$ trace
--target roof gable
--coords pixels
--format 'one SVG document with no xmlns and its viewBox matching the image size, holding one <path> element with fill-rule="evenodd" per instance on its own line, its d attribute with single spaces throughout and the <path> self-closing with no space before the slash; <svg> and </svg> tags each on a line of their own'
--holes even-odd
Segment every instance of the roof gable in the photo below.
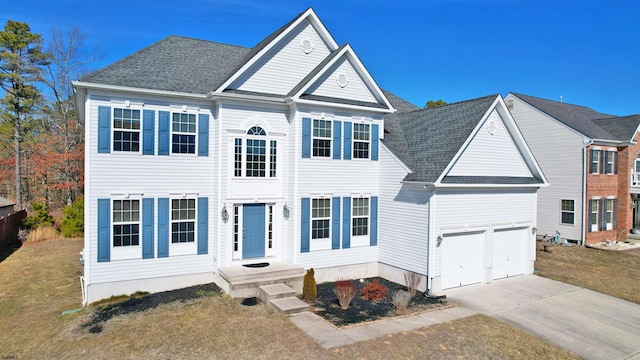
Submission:
<svg viewBox="0 0 640 360">
<path fill-rule="evenodd" d="M 313 10 L 309 8 L 261 42 L 246 56 L 242 63 L 236 70 L 215 92 L 219 92 L 232 90 L 244 92 L 277 94 L 284 96 L 333 51 L 338 48 L 336 43 Z"/>
</svg>

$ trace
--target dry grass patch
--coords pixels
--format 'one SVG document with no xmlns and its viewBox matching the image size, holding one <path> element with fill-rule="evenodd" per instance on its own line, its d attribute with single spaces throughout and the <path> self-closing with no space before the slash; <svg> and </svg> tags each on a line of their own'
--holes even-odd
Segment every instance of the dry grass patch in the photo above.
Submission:
<svg viewBox="0 0 640 360">
<path fill-rule="evenodd" d="M 78 252 L 82 249 L 82 239 L 66 239 L 26 244 L 0 263 L 0 357 L 30 358 L 181 359 L 213 358 L 218 359 L 325 359 L 344 358 L 348 359 L 475 358 L 571 358 L 571 355 L 508 325 L 484 316 L 476 316 L 405 333 L 380 338 L 336 349 L 325 350 L 311 338 L 297 328 L 286 316 L 275 313 L 263 305 L 243 306 L 239 300 L 214 294 L 190 300 L 166 303 L 145 311 L 116 316 L 102 323 L 102 331 L 96 335 L 81 326 L 91 319 L 92 308 L 68 315 L 61 315 L 61 311 L 80 307 L 81 297 L 77 273 L 80 269 Z"/>
<path fill-rule="evenodd" d="M 542 251 L 543 242 L 537 242 L 538 253 L 535 265 L 536 269 L 540 270 L 539 275 L 597 291 L 640 304 L 640 253 L 640 249 L 621 251 L 613 251 L 574 246 L 570 247 L 560 246 L 554 246 L 552 254 Z"/>
<path fill-rule="evenodd" d="M 28 233 L 25 242 L 30 243 L 43 241 L 48 240 L 59 240 L 63 238 L 59 233 L 54 226 L 42 226 L 31 230 L 30 229 Z"/>
</svg>

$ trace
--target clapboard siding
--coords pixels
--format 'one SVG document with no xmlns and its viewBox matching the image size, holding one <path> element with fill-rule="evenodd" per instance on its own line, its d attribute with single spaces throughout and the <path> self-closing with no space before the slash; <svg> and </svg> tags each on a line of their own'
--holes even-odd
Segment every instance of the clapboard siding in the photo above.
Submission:
<svg viewBox="0 0 640 360">
<path fill-rule="evenodd" d="M 512 114 L 527 143 L 551 186 L 539 189 L 538 196 L 537 226 L 539 235 L 554 234 L 556 230 L 560 231 L 562 237 L 578 241 L 583 237 L 581 229 L 583 219 L 582 198 L 583 156 L 584 140 L 583 136 L 556 121 L 515 97 L 509 95 L 506 101 L 513 100 Z M 575 225 L 561 225 L 561 199 L 570 199 L 575 200 Z"/>
<path fill-rule="evenodd" d="M 230 88 L 246 91 L 285 95 L 294 87 L 331 52 L 309 21 L 305 20 L 295 28 L 258 61 L 235 81 L 231 84 Z M 314 45 L 314 50 L 307 54 L 302 49 L 302 42 L 305 38 L 311 40 Z"/>
<path fill-rule="evenodd" d="M 487 118 L 450 171 L 447 175 L 454 176 L 500 176 L 531 177 L 532 175 L 517 147 L 514 142 L 498 112 L 494 110 Z M 492 134 L 488 128 L 489 123 L 495 123 L 495 130 Z"/>
<path fill-rule="evenodd" d="M 319 79 L 305 92 L 314 95 L 345 99 L 368 102 L 378 102 L 354 68 L 354 66 L 347 58 L 343 58 L 335 64 Z M 348 80 L 348 84 L 343 87 L 338 84 L 337 78 L 339 74 L 343 74 L 347 76 Z"/>
<path fill-rule="evenodd" d="M 378 259 L 378 247 L 362 246 L 364 247 L 355 247 L 347 249 L 314 251 L 298 254 L 296 263 L 306 268 L 325 268 L 342 266 L 360 264 L 371 262 L 376 262 Z"/>
<path fill-rule="evenodd" d="M 380 154 L 380 162 L 384 165 L 380 177 L 379 226 L 379 238 L 378 245 L 380 262 L 400 268 L 422 274 L 427 274 L 428 254 L 429 221 L 428 204 L 430 192 L 410 190 L 400 182 L 407 174 L 406 170 L 396 161 L 385 147 L 381 145 Z"/>
</svg>

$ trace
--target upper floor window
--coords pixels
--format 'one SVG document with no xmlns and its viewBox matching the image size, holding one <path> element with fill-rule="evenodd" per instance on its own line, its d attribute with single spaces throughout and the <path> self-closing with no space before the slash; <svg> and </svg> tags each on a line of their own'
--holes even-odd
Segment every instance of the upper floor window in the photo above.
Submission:
<svg viewBox="0 0 640 360">
<path fill-rule="evenodd" d="M 196 114 L 178 113 L 172 113 L 172 153 L 191 154 L 195 154 L 196 144 Z"/>
<path fill-rule="evenodd" d="M 315 157 L 330 157 L 331 153 L 332 129 L 331 131 L 332 122 L 329 120 L 321 120 L 313 119 L 312 143 L 313 155 Z"/>
<path fill-rule="evenodd" d="M 575 200 L 561 199 L 561 223 L 566 224 L 575 225 Z"/>
<path fill-rule="evenodd" d="M 368 159 L 369 157 L 370 133 L 370 124 L 359 124 L 355 123 L 353 129 L 353 158 Z"/>
<path fill-rule="evenodd" d="M 141 114 L 140 110 L 125 109 L 119 108 L 113 108 L 113 151 L 139 152 L 140 148 L 140 134 Z"/>
<path fill-rule="evenodd" d="M 605 173 L 608 174 L 613 174 L 615 171 L 615 164 L 616 152 L 612 151 L 606 151 L 604 152 L 605 156 L 605 160 L 604 158 L 605 164 Z"/>
<path fill-rule="evenodd" d="M 599 161 L 600 161 L 599 157 L 600 151 L 597 149 L 594 149 L 590 150 L 590 161 L 589 170 L 590 174 L 598 174 L 599 172 Z"/>
<path fill-rule="evenodd" d="M 112 214 L 113 222 L 113 247 L 127 247 L 140 245 L 140 200 L 113 200 L 113 210 Z"/>
<path fill-rule="evenodd" d="M 234 176 L 241 177 L 244 169 L 244 176 L 249 177 L 276 177 L 277 149 L 277 141 L 273 140 L 269 141 L 265 139 L 266 133 L 263 128 L 255 126 L 248 130 L 246 139 L 236 138 L 234 144 Z M 267 172 L 267 153 L 269 165 Z"/>
</svg>

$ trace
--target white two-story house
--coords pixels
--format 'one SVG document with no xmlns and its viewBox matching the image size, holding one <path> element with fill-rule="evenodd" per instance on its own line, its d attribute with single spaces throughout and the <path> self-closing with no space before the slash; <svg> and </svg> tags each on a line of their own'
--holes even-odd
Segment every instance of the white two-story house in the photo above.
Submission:
<svg viewBox="0 0 640 360">
<path fill-rule="evenodd" d="M 75 82 L 76 100 L 86 131 L 84 290 L 86 304 L 116 294 L 166 290 L 214 281 L 229 290 L 225 273 L 249 264 L 290 265 L 300 269 L 315 268 L 317 281 L 382 275 L 391 279 L 401 279 L 403 271 L 416 271 L 427 278 L 421 288 L 442 289 L 533 272 L 536 189 L 547 184 L 499 95 L 490 97 L 459 104 L 423 111 L 381 90 L 349 45 L 339 46 L 312 9 L 308 9 L 251 49 L 172 35 Z M 513 229 L 505 241 L 515 238 L 517 261 L 495 253 L 492 245 L 498 233 Z M 492 268 L 495 255 L 518 265 L 499 276 Z M 415 131 L 404 126 L 414 120 Z M 464 250 L 467 243 L 473 243 L 471 252 Z M 415 150 L 430 145 L 429 152 Z M 506 207 L 495 213 L 496 204 Z M 395 130 L 385 128 L 388 120 Z M 416 138 L 417 133 L 432 141 Z"/>
</svg>

